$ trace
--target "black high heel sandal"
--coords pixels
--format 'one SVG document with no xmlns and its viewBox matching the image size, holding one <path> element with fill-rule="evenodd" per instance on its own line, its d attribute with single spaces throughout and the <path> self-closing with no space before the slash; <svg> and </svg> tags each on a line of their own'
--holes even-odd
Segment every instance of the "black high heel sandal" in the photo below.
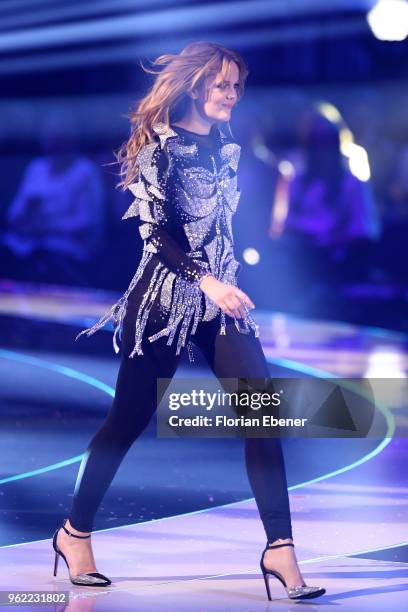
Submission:
<svg viewBox="0 0 408 612">
<path fill-rule="evenodd" d="M 53 535 L 52 545 L 55 552 L 54 571 L 54 576 L 57 575 L 59 556 L 63 558 L 67 566 L 70 580 L 73 584 L 82 586 L 103 587 L 108 586 L 112 583 L 107 577 L 102 574 L 95 572 L 84 574 L 79 574 L 75 576 L 72 576 L 70 570 L 66 557 L 59 549 L 57 545 L 57 536 L 60 528 L 58 528 Z M 81 539 L 86 539 L 91 537 L 91 534 L 84 536 L 75 535 L 68 530 L 65 526 L 68 519 L 65 519 L 61 527 L 65 532 L 69 536 Z"/>
<path fill-rule="evenodd" d="M 271 575 L 277 578 L 283 585 L 290 599 L 305 599 L 318 597 L 324 594 L 327 590 L 321 587 L 309 586 L 304 584 L 291 587 L 287 587 L 286 582 L 281 574 L 274 570 L 265 567 L 264 562 L 264 556 L 266 551 L 270 549 L 283 547 L 286 546 L 290 546 L 294 547 L 294 543 L 286 543 L 275 545 L 267 545 L 262 554 L 260 565 L 263 575 L 268 598 L 271 602 L 272 599 L 269 584 L 269 579 Z"/>
</svg>

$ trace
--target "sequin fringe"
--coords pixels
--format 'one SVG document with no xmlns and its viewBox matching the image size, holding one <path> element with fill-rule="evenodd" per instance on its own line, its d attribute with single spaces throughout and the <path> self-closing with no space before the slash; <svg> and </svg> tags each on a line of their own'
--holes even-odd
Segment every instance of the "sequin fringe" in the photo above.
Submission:
<svg viewBox="0 0 408 612">
<path fill-rule="evenodd" d="M 113 345 L 116 354 L 119 352 L 119 348 L 117 338 L 121 339 L 121 335 L 123 319 L 126 311 L 129 295 L 139 281 L 148 263 L 154 255 L 151 252 L 143 251 L 143 255 L 136 272 L 130 283 L 129 287 L 121 298 L 92 326 L 82 331 L 76 336 L 75 341 L 84 334 L 90 336 L 103 327 L 110 321 L 112 321 L 114 326 Z"/>
<path fill-rule="evenodd" d="M 167 345 L 172 345 L 178 327 L 180 326 L 176 350 L 176 355 L 180 354 L 181 348 L 185 346 L 190 325 L 192 324 L 190 335 L 194 335 L 198 325 L 202 318 L 201 296 L 202 292 L 197 283 L 193 283 L 177 276 L 174 281 L 174 291 L 167 326 L 155 334 L 148 337 L 149 342 L 153 342 L 163 336 L 168 336 Z M 103 327 L 111 320 L 114 326 L 113 345 L 115 353 L 119 352 L 118 339 L 122 340 L 122 328 L 128 302 L 128 297 L 140 279 L 148 263 L 154 255 L 150 252 L 143 250 L 143 255 L 137 270 L 128 288 L 124 294 L 93 326 L 82 331 L 76 336 L 75 341 L 83 334 L 90 336 Z M 149 285 L 144 295 L 137 314 L 135 328 L 135 344 L 130 356 L 131 359 L 136 355 L 143 355 L 143 351 L 141 346 L 147 321 L 151 309 L 169 271 L 160 261 L 153 270 Z M 244 326 L 242 330 L 238 319 L 234 319 L 235 326 L 240 333 L 250 333 L 250 329 L 254 329 L 255 337 L 259 337 L 259 327 L 247 312 L 246 316 L 242 321 Z M 225 312 L 220 309 L 220 335 L 226 335 Z M 189 361 L 194 362 L 193 346 L 190 340 L 187 344 Z"/>
<path fill-rule="evenodd" d="M 176 277 L 174 285 L 174 291 L 168 323 L 166 327 L 148 338 L 151 343 L 163 336 L 168 336 L 167 345 L 172 344 L 179 325 L 181 322 L 176 350 L 176 355 L 180 354 L 181 348 L 185 346 L 189 327 L 192 321 L 192 326 L 190 334 L 194 335 L 199 321 L 201 317 L 201 290 L 197 283 L 192 283 L 180 277 Z M 188 348 L 190 361 L 193 361 L 192 350 L 191 344 Z"/>
<path fill-rule="evenodd" d="M 149 314 L 162 283 L 164 277 L 169 271 L 159 262 L 154 269 L 148 288 L 144 295 L 136 318 L 135 333 L 135 346 L 129 357 L 132 358 L 136 355 L 144 355 L 141 346 L 143 338 L 144 329 L 145 329 Z"/>
</svg>

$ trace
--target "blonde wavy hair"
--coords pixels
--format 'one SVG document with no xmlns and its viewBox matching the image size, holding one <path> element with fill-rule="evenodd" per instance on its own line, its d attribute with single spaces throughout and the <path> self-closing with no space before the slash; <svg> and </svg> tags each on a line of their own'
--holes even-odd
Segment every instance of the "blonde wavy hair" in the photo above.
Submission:
<svg viewBox="0 0 408 612">
<path fill-rule="evenodd" d="M 199 41 L 189 44 L 178 54 L 165 54 L 161 55 L 151 62 L 153 66 L 165 66 L 158 70 L 146 68 L 141 62 L 142 69 L 148 73 L 156 75 L 154 82 L 147 94 L 138 102 L 130 113 L 125 115 L 130 119 L 131 127 L 131 135 L 114 154 L 120 166 L 120 173 L 121 181 L 116 185 L 124 190 L 138 177 L 138 169 L 135 161 L 139 152 L 145 144 L 152 142 L 155 137 L 152 127 L 155 123 L 163 123 L 168 126 L 182 118 L 191 102 L 189 95 L 194 89 L 204 85 L 207 99 L 209 90 L 217 74 L 221 73 L 224 78 L 232 61 L 237 64 L 239 71 L 239 78 L 238 99 L 242 97 L 248 72 L 246 65 L 240 54 L 219 44 Z M 229 123 L 228 128 L 231 135 Z"/>
</svg>

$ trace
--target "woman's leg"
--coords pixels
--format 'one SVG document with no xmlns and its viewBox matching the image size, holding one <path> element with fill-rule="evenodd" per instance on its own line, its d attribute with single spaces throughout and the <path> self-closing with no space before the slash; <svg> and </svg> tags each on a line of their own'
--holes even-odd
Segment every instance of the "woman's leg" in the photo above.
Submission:
<svg viewBox="0 0 408 612">
<path fill-rule="evenodd" d="M 280 438 L 245 438 L 245 455 L 248 477 L 269 543 L 281 544 L 292 541 L 292 532 L 290 510 L 284 461 Z M 218 320 L 200 324 L 193 339 L 201 349 L 215 375 L 219 378 L 238 378 L 269 379 L 270 373 L 259 339 L 254 336 L 253 331 L 249 334 L 241 334 L 236 328 L 231 317 L 226 316 L 226 335 L 220 335 Z M 295 552 L 293 547 L 288 546 L 267 550 L 263 558 L 265 566 L 280 572 L 285 579 L 288 587 L 304 583 L 297 561 Z"/>
<path fill-rule="evenodd" d="M 245 438 L 245 461 L 249 480 L 269 543 L 280 539 L 292 538 L 291 518 L 284 460 L 280 438 Z M 218 320 L 200 324 L 195 335 L 192 339 L 202 351 L 217 378 L 243 378 L 266 379 L 266 385 L 270 375 L 269 370 L 260 341 L 254 335 L 252 331 L 248 334 L 240 333 L 236 328 L 232 318 L 226 316 L 226 335 L 220 335 Z"/>
<path fill-rule="evenodd" d="M 167 337 L 163 337 L 152 343 L 146 339 L 163 327 L 164 323 L 159 312 L 153 307 L 146 327 L 145 340 L 141 343 L 144 354 L 129 358 L 134 345 L 135 320 L 140 298 L 141 286 L 138 294 L 131 294 L 124 322 L 123 337 L 123 353 L 117 379 L 115 397 L 106 419 L 91 441 L 81 464 L 75 488 L 71 511 L 66 526 L 72 532 L 77 535 L 85 535 L 92 531 L 94 517 L 101 502 L 124 457 L 132 444 L 140 435 L 148 424 L 157 407 L 157 377 L 172 379 L 182 355 L 175 355 L 174 346 L 166 346 Z M 57 545 L 67 557 L 71 573 L 75 575 L 97 571 L 90 539 L 79 539 L 70 537 L 60 528 L 57 539 Z"/>
<path fill-rule="evenodd" d="M 125 455 L 147 426 L 156 409 L 156 379 L 159 375 L 150 354 L 130 358 L 123 356 L 118 374 L 114 401 L 105 421 L 92 439 L 86 451 L 80 467 L 75 487 L 71 511 L 69 518 L 71 525 L 81 532 L 91 532 L 96 512 Z M 161 376 L 170 378 L 172 375 L 169 371 L 168 376 L 162 373 Z"/>
<path fill-rule="evenodd" d="M 95 514 L 124 457 L 133 443 L 141 434 L 147 426 L 157 407 L 157 377 L 172 378 L 177 368 L 181 355 L 175 355 L 174 346 L 166 346 L 167 337 L 163 337 L 150 344 L 147 340 L 142 343 L 143 355 L 137 355 L 132 358 L 128 357 L 133 347 L 134 328 L 136 311 L 132 308 L 125 317 L 123 345 L 124 351 L 118 373 L 115 395 L 111 408 L 104 422 L 89 444 L 79 470 L 69 520 L 72 527 L 81 532 L 91 532 Z M 164 325 L 153 310 L 146 329 L 146 337 L 155 333 Z"/>
</svg>

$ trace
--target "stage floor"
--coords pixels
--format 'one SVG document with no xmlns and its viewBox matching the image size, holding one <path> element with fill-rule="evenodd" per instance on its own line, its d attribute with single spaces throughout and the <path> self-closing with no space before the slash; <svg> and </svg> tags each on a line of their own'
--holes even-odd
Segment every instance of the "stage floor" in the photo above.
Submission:
<svg viewBox="0 0 408 612">
<path fill-rule="evenodd" d="M 0 480 L 0 590 L 70 592 L 69 610 L 167 610 L 172 607 L 185 611 L 263 610 L 278 605 L 289 611 L 300 604 L 287 598 L 281 583 L 271 581 L 273 602 L 268 603 L 258 560 L 266 539 L 245 473 L 241 440 L 156 439 L 153 423 L 128 453 L 100 509 L 93 538 L 98 569 L 114 581 L 108 589 L 82 588 L 70 584 L 65 564 L 60 560 L 58 578 L 53 577 L 52 533 L 67 512 L 81 455 L 110 406 L 119 360 L 112 350 L 110 331 L 74 344 L 75 334 L 108 307 L 116 296 L 54 288 L 40 288 L 3 283 L 0 288 L 2 344 L 0 348 L 1 469 Z M 302 602 L 309 610 L 338 605 L 348 611 L 404 608 L 408 583 L 407 488 L 406 481 L 407 445 L 406 393 L 392 394 L 388 407 L 388 428 L 383 438 L 283 440 L 297 557 L 307 584 L 326 587 L 327 593 L 319 599 Z M 261 339 L 273 376 L 285 370 L 297 375 L 326 373 L 346 377 L 388 378 L 391 383 L 404 384 L 408 365 L 407 338 L 395 332 L 332 322 L 303 320 L 257 310 L 253 313 L 261 328 Z M 202 360 L 191 366 L 185 358 L 176 376 L 211 376 Z M 392 425 L 398 414 L 398 428 Z"/>
</svg>

